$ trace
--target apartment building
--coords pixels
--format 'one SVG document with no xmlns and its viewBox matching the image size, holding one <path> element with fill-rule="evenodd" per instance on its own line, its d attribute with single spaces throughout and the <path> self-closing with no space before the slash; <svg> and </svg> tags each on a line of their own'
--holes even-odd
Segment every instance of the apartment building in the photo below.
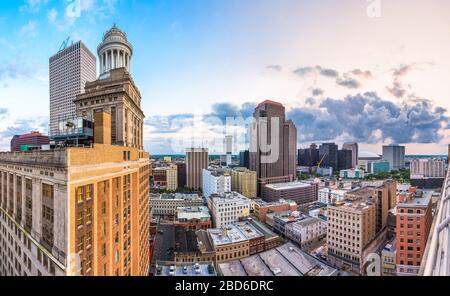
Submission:
<svg viewBox="0 0 450 296">
<path fill-rule="evenodd" d="M 348 190 L 342 190 L 326 188 L 320 188 L 318 192 L 318 200 L 320 203 L 327 204 L 332 204 L 343 200 Z"/>
<path fill-rule="evenodd" d="M 418 275 L 422 260 L 425 250 L 433 220 L 432 211 L 432 193 L 419 191 L 417 192 L 408 192 L 400 193 L 397 208 L 397 215 L 396 242 L 397 246 L 396 259 L 397 275 L 408 276 Z"/>
<path fill-rule="evenodd" d="M 261 222 L 266 222 L 266 217 L 268 213 L 284 212 L 289 211 L 298 211 L 298 205 L 294 201 L 290 200 L 284 200 L 282 199 L 278 201 L 274 202 L 267 202 L 260 199 L 255 199 L 251 201 L 251 208 L 253 212 L 253 216 L 257 218 Z"/>
<path fill-rule="evenodd" d="M 230 192 L 222 195 L 212 195 L 208 200 L 208 207 L 212 213 L 213 223 L 214 227 L 219 228 L 235 223 L 250 215 L 251 200 L 240 194 L 236 192 Z"/>
<path fill-rule="evenodd" d="M 232 191 L 238 192 L 245 196 L 249 198 L 257 198 L 257 175 L 255 171 L 251 171 L 245 168 L 236 168 L 231 171 L 231 186 Z"/>
<path fill-rule="evenodd" d="M 227 192 L 231 192 L 231 176 L 227 170 L 219 169 L 203 169 L 202 188 L 204 197 L 207 198 L 214 194 L 222 195 Z"/>
</svg>

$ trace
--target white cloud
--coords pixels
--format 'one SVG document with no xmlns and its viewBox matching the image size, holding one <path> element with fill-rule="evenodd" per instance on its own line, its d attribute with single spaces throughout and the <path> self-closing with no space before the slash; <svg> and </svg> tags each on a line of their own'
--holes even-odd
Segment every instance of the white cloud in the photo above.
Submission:
<svg viewBox="0 0 450 296">
<path fill-rule="evenodd" d="M 22 36 L 35 37 L 36 37 L 37 33 L 38 23 L 35 21 L 30 21 L 20 29 L 20 33 Z"/>
<path fill-rule="evenodd" d="M 31 13 L 36 13 L 40 11 L 41 7 L 45 6 L 48 2 L 48 0 L 26 0 L 24 5 L 20 6 L 19 9 L 20 12 Z"/>
</svg>

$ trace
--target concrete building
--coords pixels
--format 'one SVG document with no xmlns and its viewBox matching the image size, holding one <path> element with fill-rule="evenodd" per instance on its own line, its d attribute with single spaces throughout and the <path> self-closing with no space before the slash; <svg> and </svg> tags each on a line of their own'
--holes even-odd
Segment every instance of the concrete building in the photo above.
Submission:
<svg viewBox="0 0 450 296">
<path fill-rule="evenodd" d="M 143 149 L 143 134 L 144 114 L 141 108 L 141 95 L 131 76 L 131 58 L 133 54 L 133 48 L 127 39 L 127 35 L 114 25 L 111 29 L 104 34 L 103 41 L 98 47 L 98 53 L 100 64 L 100 75 L 98 79 L 92 82 L 86 83 L 85 90 L 83 94 L 77 96 L 75 102 L 77 106 L 77 115 L 86 118 L 93 118 L 94 112 L 103 111 L 110 113 L 112 122 L 111 127 L 111 141 L 113 145 L 119 145 Z"/>
<path fill-rule="evenodd" d="M 177 162 L 176 164 L 177 168 L 177 184 L 179 188 L 183 188 L 186 187 L 186 164 L 181 162 Z"/>
<path fill-rule="evenodd" d="M 294 181 L 296 177 L 297 130 L 293 122 L 285 119 L 285 108 L 282 104 L 271 101 L 265 101 L 256 107 L 254 114 L 254 121 L 250 131 L 250 170 L 257 172 L 258 184 L 258 194 L 260 194 L 264 186 L 271 183 L 288 182 Z"/>
<path fill-rule="evenodd" d="M 178 186 L 177 166 L 173 165 L 172 165 L 168 167 L 158 167 L 153 169 L 152 172 L 153 177 L 153 181 L 155 188 L 162 189 L 173 192 L 177 190 Z"/>
<path fill-rule="evenodd" d="M 221 169 L 203 169 L 202 185 L 203 195 L 207 200 L 212 194 L 222 195 L 227 192 L 232 192 L 231 181 L 231 176 L 229 172 L 225 170 Z"/>
<path fill-rule="evenodd" d="M 76 106 L 74 103 L 76 96 L 83 93 L 87 82 L 95 81 L 97 77 L 96 70 L 96 58 L 86 46 L 83 42 L 79 41 L 66 48 L 63 49 L 49 59 L 49 85 L 50 105 L 49 132 L 51 137 L 60 131 L 59 125 L 64 123 L 67 120 L 76 117 Z"/>
<path fill-rule="evenodd" d="M 266 224 L 272 227 L 276 233 L 278 233 L 284 236 L 285 236 L 286 230 L 286 226 L 291 223 L 305 219 L 307 216 L 301 214 L 300 212 L 296 211 L 288 211 L 284 212 L 278 212 L 270 213 L 266 215 Z"/>
<path fill-rule="evenodd" d="M 411 185 L 421 188 L 428 189 L 441 189 L 445 179 L 446 173 L 446 161 L 443 159 L 416 159 L 411 161 L 410 166 L 411 171 L 410 172 Z"/>
<path fill-rule="evenodd" d="M 365 174 L 364 170 L 358 169 L 351 169 L 347 170 L 341 170 L 340 173 L 340 177 L 346 179 L 363 179 L 365 176 Z"/>
<path fill-rule="evenodd" d="M 186 186 L 191 189 L 196 190 L 201 189 L 202 183 L 203 169 L 207 169 L 209 161 L 208 150 L 203 148 L 191 148 L 186 150 Z"/>
<path fill-rule="evenodd" d="M 283 183 L 269 184 L 265 185 L 262 191 L 262 199 L 269 202 L 276 201 L 283 199 L 288 200 L 292 200 L 300 205 L 311 203 L 317 201 L 318 197 L 318 190 L 319 184 L 314 182 L 307 183 L 303 182 L 295 181 L 297 182 Z"/>
<path fill-rule="evenodd" d="M 245 196 L 249 198 L 257 198 L 257 176 L 256 172 L 249 170 L 245 168 L 236 168 L 231 171 L 231 190 L 240 193 Z"/>
<path fill-rule="evenodd" d="M 129 275 L 144 276 L 148 275 L 149 267 L 149 180 L 150 163 L 148 154 L 136 148 L 110 145 L 110 116 L 106 113 L 95 113 L 95 142 L 92 147 L 59 149 L 55 150 L 18 153 L 0 153 L 0 218 L 2 247 L 0 251 L 0 275 L 51 275 L 124 276 Z"/>
<path fill-rule="evenodd" d="M 306 250 L 318 243 L 319 243 L 325 240 L 327 235 L 327 224 L 324 220 L 317 218 L 310 217 L 303 220 L 288 224 L 285 227 L 285 236 L 295 242 L 299 244 L 301 248 Z"/>
<path fill-rule="evenodd" d="M 383 154 L 382 159 L 388 161 L 389 161 L 391 170 L 397 170 L 404 169 L 405 167 L 405 146 L 394 145 L 391 145 L 387 146 L 383 146 Z"/>
<path fill-rule="evenodd" d="M 204 206 L 198 206 L 196 207 L 181 207 L 177 208 L 177 212 L 175 220 L 175 224 L 189 230 L 194 230 L 194 231 L 202 229 L 206 230 L 207 229 L 212 227 L 212 220 L 209 211 L 208 207 Z"/>
<path fill-rule="evenodd" d="M 396 276 L 396 240 L 395 238 L 391 240 L 386 244 L 381 252 L 381 275 L 384 276 Z"/>
<path fill-rule="evenodd" d="M 335 203 L 344 200 L 345 196 L 345 195 L 349 190 L 332 189 L 328 188 L 323 188 L 318 190 L 318 201 L 321 203 L 326 204 L 326 205 Z"/>
<path fill-rule="evenodd" d="M 298 210 L 298 205 L 294 201 L 290 200 L 284 200 L 282 199 L 278 201 L 272 202 L 267 202 L 261 199 L 255 199 L 251 201 L 251 207 L 253 211 L 253 216 L 257 218 L 261 222 L 266 222 L 266 217 L 268 213 L 273 213 L 290 211 L 293 212 Z"/>
<path fill-rule="evenodd" d="M 385 183 L 380 186 L 369 186 L 346 193 L 344 200 L 328 206 L 328 232 L 327 236 L 328 250 L 328 259 L 330 264 L 347 271 L 359 274 L 364 274 L 365 261 L 368 254 L 372 253 L 381 248 L 381 245 L 387 237 L 387 229 L 389 206 L 389 183 Z"/>
<path fill-rule="evenodd" d="M 344 150 L 349 150 L 353 153 L 352 154 L 351 168 L 356 168 L 358 167 L 359 151 L 359 147 L 358 143 L 344 143 L 343 147 L 341 148 Z"/>
<path fill-rule="evenodd" d="M 212 195 L 208 200 L 208 206 L 212 214 L 214 227 L 219 228 L 232 224 L 241 220 L 250 215 L 251 200 L 240 194 L 236 192 L 229 192 L 222 195 Z"/>
<path fill-rule="evenodd" d="M 432 192 L 408 192 L 399 193 L 399 198 L 397 206 L 397 228 L 396 239 L 397 251 L 396 255 L 397 275 L 404 275 L 409 276 L 418 275 L 433 221 L 432 206 Z"/>
<path fill-rule="evenodd" d="M 445 165 L 445 160 L 441 159 L 415 159 L 410 162 L 410 169 L 411 179 L 435 178 L 445 178 L 446 174 Z"/>
<path fill-rule="evenodd" d="M 202 197 L 197 194 L 168 193 L 162 194 L 151 194 L 150 199 L 153 215 L 159 215 L 176 216 L 178 208 L 183 207 L 196 207 L 204 205 L 204 201 Z"/>
<path fill-rule="evenodd" d="M 31 133 L 20 135 L 15 135 L 10 142 L 11 152 L 16 152 L 32 150 L 36 149 L 38 150 L 42 148 L 42 146 L 49 145 L 49 137 L 39 132 L 31 132 Z"/>
</svg>

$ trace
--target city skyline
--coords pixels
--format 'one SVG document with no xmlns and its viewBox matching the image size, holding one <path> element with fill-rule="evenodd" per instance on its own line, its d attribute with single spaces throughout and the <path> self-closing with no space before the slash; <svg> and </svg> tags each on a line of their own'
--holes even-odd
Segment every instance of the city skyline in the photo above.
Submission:
<svg viewBox="0 0 450 296">
<path fill-rule="evenodd" d="M 446 54 L 450 48 L 450 42 L 435 43 L 436 36 L 448 36 L 450 28 L 443 12 L 450 5 L 444 1 L 430 1 L 426 3 L 399 1 L 391 4 L 383 0 L 379 17 L 368 14 L 368 2 L 355 0 L 344 4 L 321 0 L 319 4 L 303 1 L 287 1 L 282 5 L 275 5 L 274 1 L 259 1 L 255 10 L 255 1 L 193 3 L 189 1 L 81 1 L 80 11 L 67 9 L 77 1 L 29 1 L 10 1 L 0 4 L 2 11 L 0 18 L 1 29 L 0 48 L 4 49 L 0 70 L 0 151 L 7 150 L 13 135 L 38 130 L 48 133 L 48 59 L 57 52 L 63 40 L 70 36 L 73 41 L 83 40 L 95 55 L 103 33 L 115 22 L 125 31 L 137 49 L 134 58 L 133 76 L 142 93 L 142 108 L 146 115 L 144 138 L 144 149 L 154 154 L 171 153 L 172 140 L 184 136 L 217 137 L 218 126 L 207 126 L 204 118 L 213 117 L 221 119 L 230 116 L 249 117 L 258 103 L 270 98 L 287 106 L 287 119 L 292 119 L 298 128 L 298 147 L 306 147 L 311 143 L 356 141 L 362 144 L 360 149 L 380 153 L 382 144 L 397 143 L 406 145 L 408 154 L 445 154 L 450 137 L 448 112 L 450 89 L 445 82 L 450 78 L 450 64 Z M 340 40 L 349 33 L 353 33 L 350 44 Z M 133 13 L 146 16 L 135 20 L 128 17 Z M 196 118 L 192 115 L 199 115 L 200 124 L 192 126 Z M 269 29 L 265 24 L 269 21 L 273 24 Z M 247 17 L 252 12 L 251 22 Z"/>
</svg>

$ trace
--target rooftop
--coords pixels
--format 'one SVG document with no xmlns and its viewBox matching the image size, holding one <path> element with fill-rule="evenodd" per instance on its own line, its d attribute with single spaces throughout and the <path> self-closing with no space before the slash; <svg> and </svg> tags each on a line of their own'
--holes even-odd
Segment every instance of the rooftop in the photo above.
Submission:
<svg viewBox="0 0 450 296">
<path fill-rule="evenodd" d="M 304 252 L 292 243 L 288 243 L 277 248 L 246 258 L 225 263 L 219 264 L 218 271 L 222 276 L 334 276 L 338 274 L 338 270 L 329 266 L 312 256 Z"/>
<path fill-rule="evenodd" d="M 300 188 L 306 188 L 312 186 L 312 185 L 313 184 L 296 181 L 297 182 L 281 183 L 269 184 L 265 185 L 265 187 L 270 189 L 277 190 L 286 190 Z"/>
<path fill-rule="evenodd" d="M 247 241 L 248 239 L 237 227 L 233 225 L 228 225 L 230 226 L 227 226 L 222 229 L 209 229 L 207 230 L 211 238 L 214 245 L 214 246 L 218 246 L 235 243 Z"/>
<path fill-rule="evenodd" d="M 428 205 L 432 199 L 433 191 L 419 191 L 419 192 L 415 194 L 411 194 L 411 197 L 413 198 L 398 199 L 398 203 L 397 206 L 400 207 L 423 207 Z M 411 193 L 407 192 L 403 192 L 406 194 L 410 194 Z M 401 192 L 399 195 L 403 194 Z"/>
<path fill-rule="evenodd" d="M 202 220 L 207 219 L 211 219 L 211 216 L 207 207 L 203 206 L 199 206 L 197 207 L 179 207 L 177 210 L 177 219 L 184 219 L 188 220 L 195 219 Z"/>
<path fill-rule="evenodd" d="M 323 220 L 318 218 L 312 217 L 308 217 L 304 219 L 294 222 L 296 224 L 300 226 L 304 227 L 317 223 L 324 222 Z"/>
<path fill-rule="evenodd" d="M 277 201 L 268 202 L 261 199 L 252 199 L 252 203 L 256 204 L 260 207 L 268 207 L 273 206 L 280 205 L 284 204 L 297 205 L 295 201 L 289 200 L 281 199 Z"/>
<path fill-rule="evenodd" d="M 202 199 L 198 194 L 194 193 L 170 193 L 156 194 L 152 193 L 151 195 L 151 199 L 171 200 L 185 200 Z"/>
<path fill-rule="evenodd" d="M 252 201 L 243 195 L 237 192 L 227 192 L 221 195 L 215 194 L 212 194 L 210 198 L 216 203 L 218 202 L 243 201 L 249 202 Z"/>
</svg>

